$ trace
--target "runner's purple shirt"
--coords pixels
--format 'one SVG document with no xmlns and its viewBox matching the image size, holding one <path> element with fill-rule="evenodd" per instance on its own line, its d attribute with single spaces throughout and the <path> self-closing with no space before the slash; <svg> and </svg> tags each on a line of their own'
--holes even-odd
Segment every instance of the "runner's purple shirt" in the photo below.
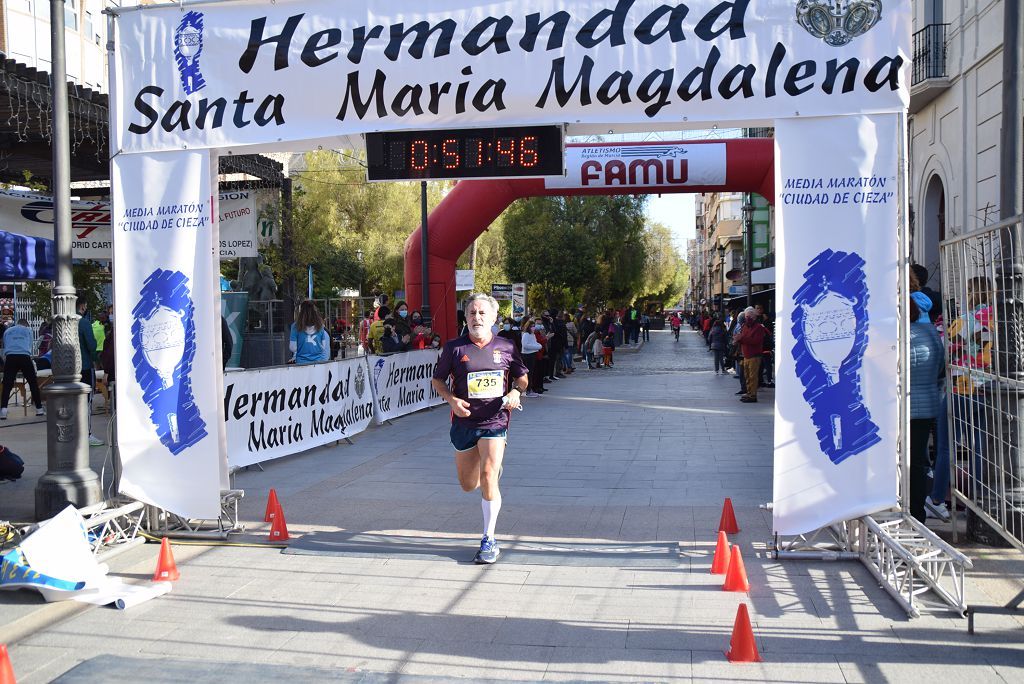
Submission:
<svg viewBox="0 0 1024 684">
<path fill-rule="evenodd" d="M 446 342 L 439 357 L 433 377 L 446 382 L 450 376 L 454 379 L 451 385 L 453 395 L 470 403 L 470 415 L 465 418 L 452 416 L 453 422 L 472 427 L 490 429 L 508 427 L 510 412 L 501 408 L 502 398 L 511 388 L 511 380 L 527 374 L 527 369 L 511 340 L 494 335 L 489 343 L 479 346 L 466 335 Z M 476 394 L 483 398 L 474 398 L 470 396 L 471 379 Z"/>
</svg>

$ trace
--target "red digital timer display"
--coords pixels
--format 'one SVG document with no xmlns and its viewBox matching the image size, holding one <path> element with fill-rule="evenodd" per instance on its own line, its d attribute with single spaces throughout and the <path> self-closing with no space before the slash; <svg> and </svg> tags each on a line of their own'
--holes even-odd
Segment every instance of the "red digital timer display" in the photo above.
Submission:
<svg viewBox="0 0 1024 684">
<path fill-rule="evenodd" d="M 533 126 L 500 128 L 429 131 L 405 131 L 366 134 L 368 168 L 367 175 L 369 181 L 510 177 L 560 176 L 564 173 L 563 129 L 559 126 Z"/>
</svg>

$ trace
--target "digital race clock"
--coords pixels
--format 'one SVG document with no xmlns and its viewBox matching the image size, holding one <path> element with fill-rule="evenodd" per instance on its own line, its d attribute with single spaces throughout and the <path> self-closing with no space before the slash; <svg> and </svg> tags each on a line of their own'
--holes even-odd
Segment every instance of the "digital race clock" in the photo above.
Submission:
<svg viewBox="0 0 1024 684">
<path fill-rule="evenodd" d="M 520 127 L 460 129 L 371 133 L 365 135 L 368 167 L 366 176 L 369 181 L 558 176 L 564 175 L 564 132 L 562 126 L 527 126 Z"/>
</svg>

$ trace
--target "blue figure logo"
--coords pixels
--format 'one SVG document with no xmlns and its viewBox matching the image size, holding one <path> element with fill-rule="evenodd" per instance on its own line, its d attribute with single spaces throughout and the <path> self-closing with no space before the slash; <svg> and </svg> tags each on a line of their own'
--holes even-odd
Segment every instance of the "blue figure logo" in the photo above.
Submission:
<svg viewBox="0 0 1024 684">
<path fill-rule="evenodd" d="M 143 398 L 150 409 L 150 418 L 162 443 L 175 455 L 207 437 L 206 426 L 195 404 L 191 386 L 191 372 L 195 351 L 194 305 L 190 297 L 188 278 L 179 272 L 157 269 L 145 280 L 138 303 L 132 311 L 132 345 L 134 352 L 132 360 L 136 378 L 143 391 Z"/>
<path fill-rule="evenodd" d="M 183 17 L 174 34 L 174 55 L 182 86 L 186 95 L 190 95 L 204 88 L 206 84 L 199 67 L 199 60 L 203 47 L 203 13 L 195 11 L 189 11 Z"/>
<path fill-rule="evenodd" d="M 805 389 L 803 396 L 812 410 L 812 418 L 822 451 L 837 464 L 881 441 L 878 430 L 862 400 L 860 374 L 868 337 L 867 290 L 863 259 L 857 254 L 826 250 L 813 259 L 804 275 L 805 281 L 794 296 L 795 307 L 792 316 L 792 333 L 796 342 L 792 350 L 797 375 Z"/>
</svg>

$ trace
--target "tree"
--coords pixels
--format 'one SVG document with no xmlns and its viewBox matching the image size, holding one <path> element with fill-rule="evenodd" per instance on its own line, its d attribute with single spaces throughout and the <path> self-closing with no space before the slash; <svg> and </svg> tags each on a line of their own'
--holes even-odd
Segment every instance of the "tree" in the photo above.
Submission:
<svg viewBox="0 0 1024 684">
<path fill-rule="evenodd" d="M 75 261 L 72 266 L 72 274 L 73 284 L 79 297 L 85 297 L 88 303 L 88 310 L 94 315 L 106 308 L 107 303 L 104 297 L 105 286 L 110 282 L 110 274 L 102 264 L 89 260 Z M 25 299 L 31 303 L 33 314 L 48 321 L 52 316 L 52 291 L 53 283 L 49 281 L 34 281 L 26 284 L 22 294 Z"/>
<path fill-rule="evenodd" d="M 567 307 L 579 303 L 589 306 L 627 303 L 642 286 L 646 257 L 646 246 L 643 239 L 644 224 L 643 209 L 645 200 L 644 196 L 582 197 L 546 197 L 521 200 L 506 210 L 504 230 L 506 253 L 506 270 L 512 281 L 524 281 L 532 284 L 530 306 L 534 308 Z"/>
<path fill-rule="evenodd" d="M 293 176 L 295 186 L 292 215 L 293 268 L 290 272 L 299 282 L 304 282 L 308 265 L 314 266 L 314 282 L 317 296 L 332 296 L 334 288 L 362 286 L 364 292 L 389 293 L 402 288 L 404 277 L 404 242 L 420 221 L 420 189 L 418 183 L 366 183 L 362 156 L 346 151 L 326 151 L 307 152 L 298 171 Z M 265 255 L 280 279 L 290 274 L 280 247 L 276 246 Z M 451 184 L 439 182 L 428 184 L 428 206 L 435 206 Z M 357 257 L 357 251 L 362 251 L 362 262 Z"/>
</svg>

